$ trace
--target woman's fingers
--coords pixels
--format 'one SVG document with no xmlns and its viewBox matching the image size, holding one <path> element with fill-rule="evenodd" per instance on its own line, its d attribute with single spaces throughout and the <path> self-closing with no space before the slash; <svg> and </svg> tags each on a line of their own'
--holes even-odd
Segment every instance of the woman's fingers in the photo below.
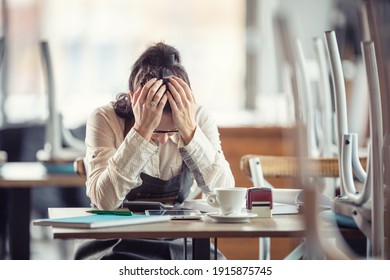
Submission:
<svg viewBox="0 0 390 280">
<path fill-rule="evenodd" d="M 196 104 L 186 99 L 184 101 L 185 103 L 178 102 L 180 95 L 176 89 L 172 89 L 172 91 L 167 94 L 169 103 L 172 109 L 172 115 L 173 121 L 185 143 L 189 143 L 193 136 L 196 126 L 195 116 L 196 112 Z"/>
<path fill-rule="evenodd" d="M 154 105 L 157 105 L 161 97 L 160 95 L 160 98 L 155 98 L 155 95 L 159 92 L 161 92 L 162 84 L 162 79 L 155 81 L 149 88 L 145 101 L 145 103 L 149 104 L 153 102 L 154 102 Z M 165 89 L 164 90 L 165 92 Z"/>
<path fill-rule="evenodd" d="M 142 87 L 142 91 L 141 92 L 138 101 L 139 99 L 140 104 L 145 104 L 149 95 L 150 88 L 154 85 L 157 80 L 156 78 L 152 78 Z"/>
<path fill-rule="evenodd" d="M 156 80 L 158 79 L 154 78 L 148 81 L 144 86 L 139 88 L 135 93 L 133 97 L 133 105 L 137 102 L 141 105 L 146 104 L 153 106 L 157 106 L 160 102 L 161 98 L 163 97 L 167 90 L 167 86 L 163 84 L 163 79 Z M 188 106 L 187 102 L 188 103 L 194 102 L 194 98 L 191 90 L 187 83 L 178 77 L 169 78 L 168 88 L 173 97 L 175 102 L 178 107 L 183 106 Z"/>
<path fill-rule="evenodd" d="M 172 78 L 170 78 L 168 84 L 169 90 L 176 104 L 175 105 L 179 107 L 182 105 L 186 98 L 184 91 L 184 90 L 178 82 Z"/>
<path fill-rule="evenodd" d="M 177 82 L 177 84 L 181 86 L 181 87 L 184 91 L 184 93 L 187 99 L 192 102 L 194 99 L 191 88 L 189 86 L 185 81 L 180 78 L 176 76 L 175 75 L 172 79 L 172 80 Z"/>
<path fill-rule="evenodd" d="M 164 107 L 167 102 L 168 98 L 168 94 L 164 94 L 161 98 L 159 103 L 158 104 L 157 109 L 160 111 L 162 111 Z"/>
<path fill-rule="evenodd" d="M 177 103 L 172 95 L 172 93 L 170 92 L 166 94 L 163 96 L 167 96 L 168 102 L 169 102 L 173 112 L 174 112 L 178 111 L 178 107 Z"/>
<path fill-rule="evenodd" d="M 138 103 L 136 102 L 138 101 L 142 88 L 142 86 L 139 86 L 137 90 L 134 93 L 130 92 L 130 99 L 132 104 Z"/>
<path fill-rule="evenodd" d="M 146 105 L 149 107 L 157 107 L 159 104 L 163 96 L 166 91 L 166 85 L 162 85 L 163 80 L 157 80 L 156 78 L 152 78 L 154 79 L 149 80 L 144 86 L 139 88 L 136 92 L 133 97 L 132 103 L 135 104 L 138 102 L 139 105 Z"/>
<path fill-rule="evenodd" d="M 156 106 L 160 104 L 163 96 L 166 91 L 166 86 L 164 85 L 162 85 L 154 95 L 153 98 L 150 103 L 151 106 Z"/>
</svg>

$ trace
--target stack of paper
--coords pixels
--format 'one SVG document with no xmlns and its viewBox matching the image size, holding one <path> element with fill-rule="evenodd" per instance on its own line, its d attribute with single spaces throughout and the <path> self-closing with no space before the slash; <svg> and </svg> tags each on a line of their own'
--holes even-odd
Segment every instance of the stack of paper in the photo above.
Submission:
<svg viewBox="0 0 390 280">
<path fill-rule="evenodd" d="M 76 228 L 98 228 L 131 225 L 139 224 L 160 222 L 167 221 L 172 218 L 168 216 L 148 216 L 135 214 L 131 216 L 113 215 L 94 215 L 80 216 L 64 218 L 59 218 L 34 220 L 32 225 L 45 226 L 61 227 Z"/>
</svg>

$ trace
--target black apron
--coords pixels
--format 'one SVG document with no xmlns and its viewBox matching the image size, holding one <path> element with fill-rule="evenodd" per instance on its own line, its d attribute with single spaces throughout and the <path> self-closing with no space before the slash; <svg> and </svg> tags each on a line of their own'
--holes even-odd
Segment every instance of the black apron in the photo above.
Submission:
<svg viewBox="0 0 390 280">
<path fill-rule="evenodd" d="M 75 259 L 85 259 L 138 260 L 170 260 L 191 259 L 192 244 L 191 239 L 115 239 L 99 240 L 80 240 L 76 241 Z M 142 185 L 130 191 L 126 198 L 129 200 L 144 200 L 160 201 L 164 203 L 171 203 L 174 205 L 180 205 L 190 193 L 190 189 L 193 183 L 193 179 L 190 171 L 184 163 L 182 173 L 169 180 L 163 180 L 141 173 L 141 177 L 143 181 Z M 214 257 L 214 246 L 210 246 L 210 255 Z M 218 259 L 224 259 L 224 256 L 218 251 Z M 187 256 L 183 255 L 186 250 Z"/>
<path fill-rule="evenodd" d="M 142 185 L 132 190 L 127 194 L 126 199 L 130 201 L 138 200 L 147 201 L 157 201 L 161 202 L 165 204 L 176 206 L 182 204 L 189 194 L 191 187 L 193 183 L 193 179 L 189 170 L 187 166 L 183 162 L 182 172 L 169 180 L 164 180 L 157 178 L 151 176 L 141 172 L 140 177 L 142 181 Z"/>
</svg>

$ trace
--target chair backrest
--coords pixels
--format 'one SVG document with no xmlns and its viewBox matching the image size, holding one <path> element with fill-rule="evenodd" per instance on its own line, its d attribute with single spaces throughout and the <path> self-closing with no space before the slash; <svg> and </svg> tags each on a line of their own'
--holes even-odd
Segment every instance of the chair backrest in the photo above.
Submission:
<svg viewBox="0 0 390 280">
<path fill-rule="evenodd" d="M 251 173 L 249 163 L 249 159 L 256 157 L 260 158 L 263 175 L 265 177 L 281 177 L 298 178 L 304 175 L 308 177 L 339 177 L 339 165 L 337 157 L 325 158 L 301 158 L 290 156 L 272 156 L 248 154 L 241 157 L 240 164 L 240 169 L 251 179 Z M 360 160 L 363 166 L 366 166 L 367 158 L 361 158 Z"/>
<path fill-rule="evenodd" d="M 76 159 L 73 164 L 75 172 L 75 173 L 79 175 L 79 176 L 86 177 L 87 173 L 86 172 L 85 163 L 85 159 L 84 157 L 80 157 Z"/>
</svg>

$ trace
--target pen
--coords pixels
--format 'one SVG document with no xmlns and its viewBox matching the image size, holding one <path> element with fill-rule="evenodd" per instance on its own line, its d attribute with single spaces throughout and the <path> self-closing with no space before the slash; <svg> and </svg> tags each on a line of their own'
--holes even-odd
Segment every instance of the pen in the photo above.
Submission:
<svg viewBox="0 0 390 280">
<path fill-rule="evenodd" d="M 90 210 L 86 212 L 101 215 L 115 215 L 132 216 L 133 214 L 133 212 L 131 211 L 125 211 L 107 210 Z"/>
</svg>

